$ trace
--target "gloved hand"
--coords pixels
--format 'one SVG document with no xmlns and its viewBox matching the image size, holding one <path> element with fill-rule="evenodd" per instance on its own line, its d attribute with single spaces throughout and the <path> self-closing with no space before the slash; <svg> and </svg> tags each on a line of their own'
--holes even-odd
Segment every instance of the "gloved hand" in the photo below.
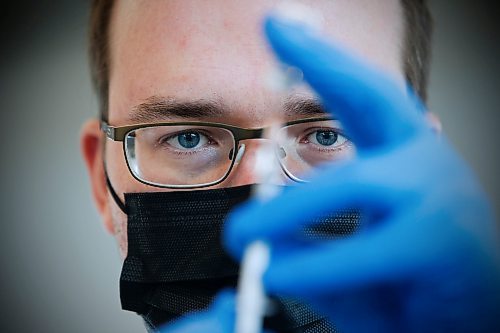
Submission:
<svg viewBox="0 0 500 333">
<path fill-rule="evenodd" d="M 296 297 L 304 300 L 329 317 L 342 332 L 487 332 L 500 331 L 500 293 L 499 234 L 489 203 L 472 172 L 442 136 L 438 137 L 429 127 L 423 115 L 423 107 L 415 96 L 384 75 L 299 26 L 276 18 L 269 18 L 264 26 L 270 43 L 281 60 L 302 70 L 305 79 L 320 96 L 325 107 L 335 113 L 348 136 L 356 144 L 357 156 L 351 161 L 325 169 L 310 183 L 288 188 L 283 194 L 268 202 L 249 202 L 232 214 L 226 224 L 225 245 L 235 257 L 240 258 L 246 245 L 257 239 L 268 241 L 272 249 L 271 263 L 263 281 L 268 293 Z M 363 214 L 362 227 L 359 233 L 347 239 L 308 244 L 294 242 L 294 236 L 314 218 L 352 208 L 360 210 Z"/>
</svg>

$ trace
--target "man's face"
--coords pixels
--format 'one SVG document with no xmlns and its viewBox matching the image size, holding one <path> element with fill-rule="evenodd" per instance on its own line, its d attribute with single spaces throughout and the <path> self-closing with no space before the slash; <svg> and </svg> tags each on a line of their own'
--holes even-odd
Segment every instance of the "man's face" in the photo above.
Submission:
<svg viewBox="0 0 500 333">
<path fill-rule="evenodd" d="M 150 122 L 183 119 L 168 117 L 151 117 L 139 113 L 138 105 L 149 102 L 153 98 L 163 98 L 176 102 L 205 101 L 216 101 L 224 106 L 224 115 L 191 119 L 226 123 L 242 127 L 262 127 L 269 124 L 270 114 L 283 113 L 283 105 L 291 96 L 270 90 L 266 84 L 266 75 L 276 62 L 263 37 L 262 28 L 263 17 L 279 1 L 259 0 L 248 1 L 220 0 L 206 1 L 184 0 L 162 1 L 116 1 L 113 13 L 109 40 L 111 54 L 109 104 L 109 122 L 113 127 L 139 123 L 138 118 L 146 119 Z M 403 85 L 404 80 L 402 54 L 404 25 L 402 9 L 398 0 L 317 0 L 302 2 L 317 10 L 322 15 L 325 34 L 345 48 L 392 75 Z M 128 192 L 141 192 L 165 190 L 145 185 L 134 179 L 128 171 L 121 143 L 108 141 L 104 157 L 111 182 L 119 195 Z M 226 180 L 213 187 L 229 187 L 254 183 L 253 161 L 256 149 L 262 141 L 251 140 L 246 143 L 245 155 Z M 108 194 L 106 205 L 100 210 L 117 237 L 122 254 L 126 255 L 126 218 Z M 313 96 L 306 88 L 291 93 L 304 98 Z M 292 114 L 286 117 L 297 119 L 301 116 Z"/>
</svg>

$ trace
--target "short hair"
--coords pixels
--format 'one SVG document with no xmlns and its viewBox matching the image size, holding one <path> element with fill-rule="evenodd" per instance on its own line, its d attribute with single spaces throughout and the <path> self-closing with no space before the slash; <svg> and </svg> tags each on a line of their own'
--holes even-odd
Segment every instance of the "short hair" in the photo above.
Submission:
<svg viewBox="0 0 500 333">
<path fill-rule="evenodd" d="M 405 21 L 405 32 L 403 46 L 404 71 L 406 79 L 423 102 L 427 102 L 427 87 L 431 54 L 431 41 L 433 26 L 433 21 L 426 0 L 401 0 Z M 91 78 L 99 100 L 99 110 L 101 119 L 107 121 L 108 119 L 110 53 L 109 48 L 109 28 L 114 0 L 92 0 L 90 14 L 89 47 Z"/>
</svg>

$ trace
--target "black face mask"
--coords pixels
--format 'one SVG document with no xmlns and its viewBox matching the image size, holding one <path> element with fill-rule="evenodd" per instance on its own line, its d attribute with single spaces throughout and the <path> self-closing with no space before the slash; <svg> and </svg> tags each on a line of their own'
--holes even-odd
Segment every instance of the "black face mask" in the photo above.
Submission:
<svg viewBox="0 0 500 333">
<path fill-rule="evenodd" d="M 125 194 L 125 206 L 121 205 L 128 216 L 128 254 L 124 262 L 120 282 L 121 308 L 139 313 L 145 321 L 149 331 L 155 331 L 160 325 L 181 317 L 184 313 L 202 310 L 210 304 L 214 296 L 223 288 L 235 288 L 238 276 L 238 264 L 227 255 L 221 245 L 221 234 L 225 217 L 232 208 L 249 198 L 252 186 L 207 190 L 141 193 L 133 193 Z M 264 319 L 265 328 L 278 332 L 335 332 L 335 328 L 322 317 L 311 310 L 304 304 L 291 299 L 277 298 L 275 302 L 279 310 L 272 317 Z M 354 232 L 358 224 L 358 215 L 354 213 L 346 213 L 324 220 L 314 228 L 306 230 L 305 235 L 311 239 L 339 237 Z M 121 203 L 113 192 L 116 202 Z"/>
</svg>

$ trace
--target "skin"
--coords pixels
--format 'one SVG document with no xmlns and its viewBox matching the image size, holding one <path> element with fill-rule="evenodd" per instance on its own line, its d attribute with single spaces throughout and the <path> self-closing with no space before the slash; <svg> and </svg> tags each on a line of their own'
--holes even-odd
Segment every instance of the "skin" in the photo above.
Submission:
<svg viewBox="0 0 500 333">
<path fill-rule="evenodd" d="M 109 105 L 109 123 L 114 126 L 133 125 L 134 107 L 154 95 L 186 101 L 217 100 L 227 106 L 228 112 L 220 119 L 214 118 L 198 120 L 221 122 L 244 127 L 262 127 L 269 124 L 270 115 L 283 113 L 284 94 L 269 90 L 265 83 L 266 74 L 276 63 L 262 36 L 262 18 L 278 2 L 269 0 L 239 1 L 220 0 L 208 1 L 185 0 L 147 1 L 126 0 L 117 2 L 113 11 L 111 29 L 111 59 Z M 404 26 L 402 9 L 398 0 L 317 0 L 302 2 L 310 5 L 323 15 L 324 35 L 369 63 L 378 67 L 397 80 L 404 90 L 402 50 Z M 99 121 L 93 118 L 82 127 L 81 148 L 89 173 L 95 202 L 107 230 L 116 237 L 121 255 L 125 258 L 127 249 L 126 228 L 126 217 L 117 206 L 106 187 L 103 164 L 104 158 L 112 185 L 123 200 L 123 193 L 134 192 L 169 191 L 138 183 L 127 170 L 121 143 L 108 140 L 103 151 L 105 137 L 99 129 Z M 225 182 L 213 187 L 232 187 L 256 182 L 252 163 L 261 140 L 249 140 L 243 158 Z M 312 94 L 307 88 L 299 88 L 300 95 Z"/>
</svg>

